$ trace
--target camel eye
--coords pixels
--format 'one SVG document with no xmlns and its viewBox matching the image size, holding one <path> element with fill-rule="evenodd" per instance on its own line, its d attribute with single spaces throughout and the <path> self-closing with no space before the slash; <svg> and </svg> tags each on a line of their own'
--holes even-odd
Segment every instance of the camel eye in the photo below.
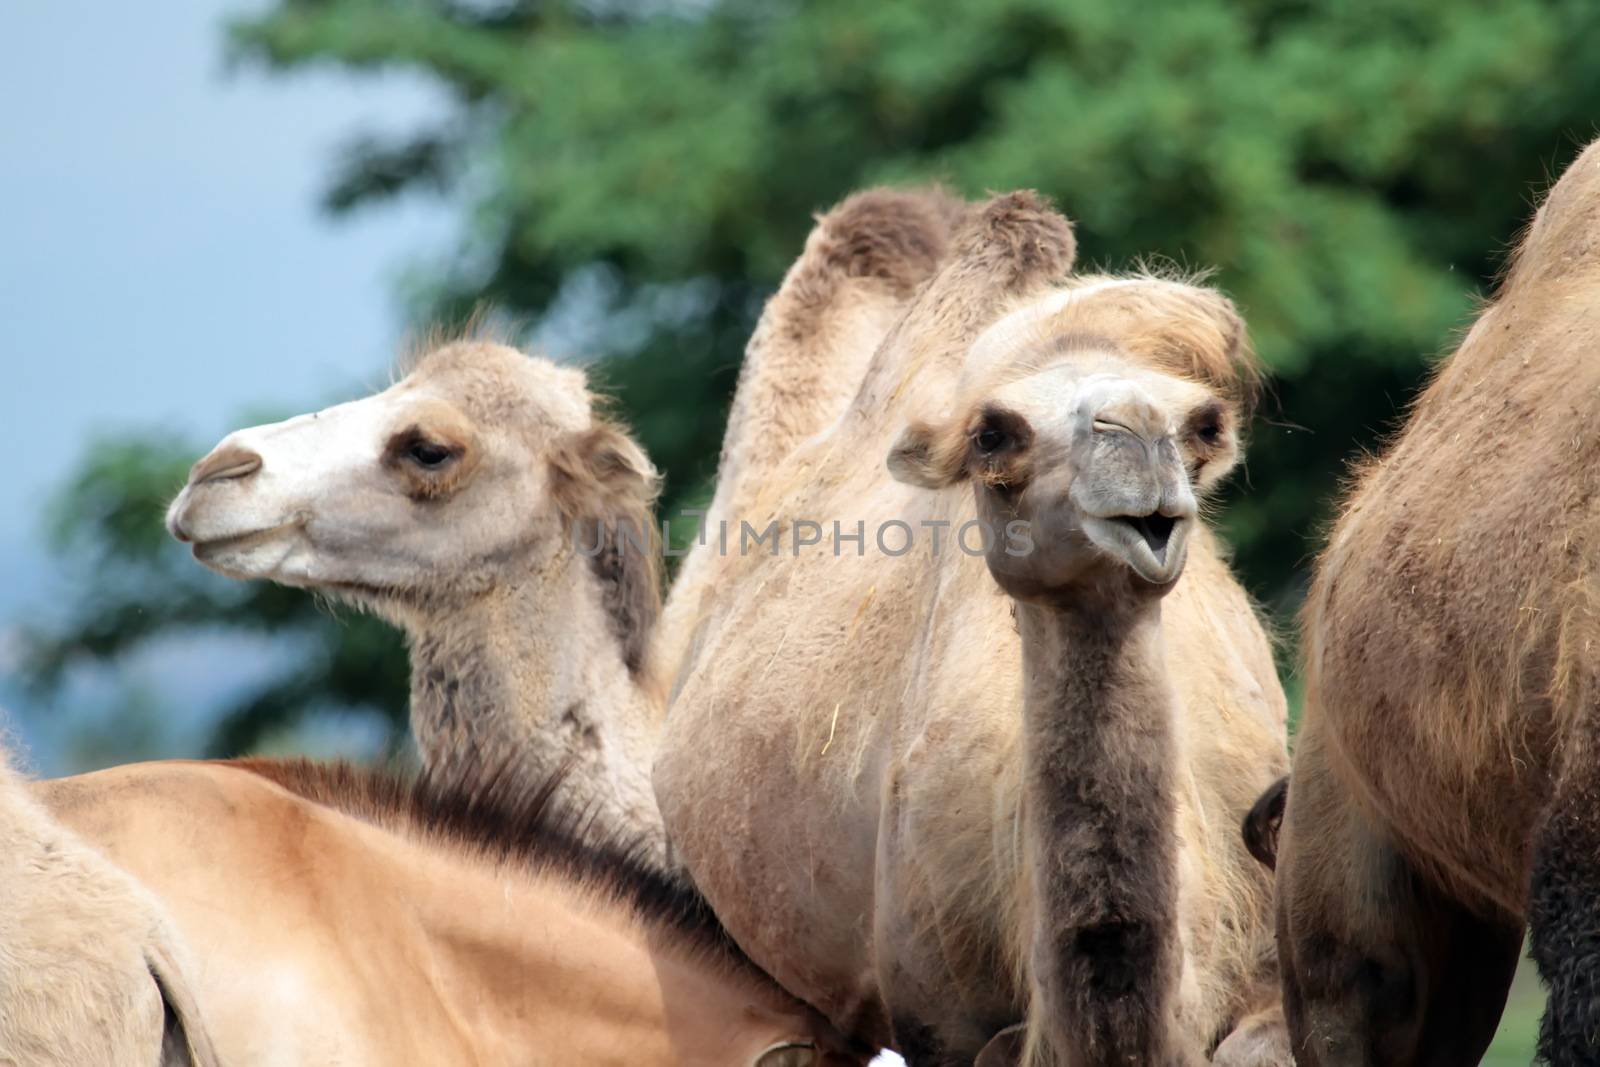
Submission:
<svg viewBox="0 0 1600 1067">
<path fill-rule="evenodd" d="M 450 448 L 424 439 L 418 439 L 409 446 L 406 453 L 409 458 L 418 465 L 426 469 L 437 469 L 453 457 L 454 453 Z"/>
<path fill-rule="evenodd" d="M 1219 441 L 1221 434 L 1221 426 L 1214 422 L 1208 422 L 1198 428 L 1197 435 L 1202 442 L 1208 446 L 1214 445 Z"/>
<path fill-rule="evenodd" d="M 1001 429 L 993 427 L 984 427 L 975 434 L 973 440 L 975 446 L 982 455 L 991 455 L 1006 447 L 1012 440 L 1010 434 Z"/>
</svg>

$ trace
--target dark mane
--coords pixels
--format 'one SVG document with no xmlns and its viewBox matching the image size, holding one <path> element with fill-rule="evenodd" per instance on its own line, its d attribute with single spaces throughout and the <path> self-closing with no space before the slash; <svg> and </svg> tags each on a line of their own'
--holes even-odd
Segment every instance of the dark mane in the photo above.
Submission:
<svg viewBox="0 0 1600 1067">
<path fill-rule="evenodd" d="M 771 982 L 737 947 L 689 880 L 660 873 L 643 861 L 644 844 L 599 828 L 589 814 L 564 809 L 556 797 L 566 770 L 547 776 L 540 787 L 527 789 L 514 766 L 502 766 L 464 782 L 443 782 L 427 774 L 408 776 L 356 766 L 344 761 L 248 758 L 223 762 L 268 780 L 305 799 L 369 823 L 459 850 L 464 856 L 510 864 L 598 893 L 631 910 L 645 926 L 671 934 L 687 948 Z"/>
</svg>

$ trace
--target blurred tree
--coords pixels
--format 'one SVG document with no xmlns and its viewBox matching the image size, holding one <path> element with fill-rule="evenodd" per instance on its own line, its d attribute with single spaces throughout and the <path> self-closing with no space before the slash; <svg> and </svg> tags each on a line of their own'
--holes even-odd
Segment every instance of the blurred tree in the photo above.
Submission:
<svg viewBox="0 0 1600 1067">
<path fill-rule="evenodd" d="M 1205 268 L 1241 303 L 1277 382 L 1227 516 L 1241 567 L 1257 593 L 1275 599 L 1291 588 L 1346 456 L 1388 426 L 1495 268 L 1537 188 L 1591 136 L 1600 110 L 1600 7 L 1586 0 L 1500 0 L 1442 5 L 1429 0 L 1154 0 L 1134 8 L 1091 0 L 813 0 L 446 2 L 288 0 L 231 28 L 236 55 L 284 69 L 325 62 L 352 69 L 411 67 L 452 88 L 459 113 L 391 144 L 362 137 L 339 160 L 326 200 L 330 210 L 352 210 L 414 187 L 454 190 L 472 209 L 457 266 L 438 278 L 437 308 L 457 311 L 482 299 L 536 318 L 579 288 L 597 318 L 645 324 L 604 347 L 606 373 L 652 453 L 672 475 L 668 505 L 710 475 L 741 350 L 761 301 L 799 250 L 813 213 L 867 183 L 940 179 L 969 194 L 1028 185 L 1049 193 L 1077 220 L 1087 257 L 1117 267 L 1153 253 Z"/>
<path fill-rule="evenodd" d="M 325 206 L 348 212 L 418 188 L 457 198 L 469 211 L 455 262 L 440 269 L 418 314 L 454 316 L 482 300 L 537 321 L 566 313 L 593 323 L 586 340 L 646 446 L 669 473 L 666 509 L 705 491 L 743 344 L 762 302 L 800 248 L 812 214 L 864 184 L 940 179 L 970 195 L 1027 185 L 1050 193 L 1078 222 L 1085 257 L 1116 268 L 1153 253 L 1205 268 L 1241 303 L 1276 381 L 1224 518 L 1250 587 L 1280 608 L 1289 606 L 1346 457 L 1387 429 L 1495 269 L 1536 191 L 1593 133 L 1600 106 L 1600 7 L 1587 0 L 1344 0 L 1151 0 L 1134 8 L 1092 0 L 810 0 L 453 0 L 285 0 L 230 27 L 235 58 L 285 70 L 325 63 L 356 70 L 402 67 L 432 75 L 453 92 L 449 119 L 392 141 L 362 135 L 336 161 Z M 238 620 L 309 609 L 292 594 L 253 588 L 238 603 L 187 592 L 188 574 L 160 602 L 158 618 L 92 622 L 100 645 L 123 644 L 184 615 Z M 402 684 L 400 670 L 362 672 L 373 686 Z M 133 533 L 105 523 L 95 529 L 112 543 Z"/>
</svg>

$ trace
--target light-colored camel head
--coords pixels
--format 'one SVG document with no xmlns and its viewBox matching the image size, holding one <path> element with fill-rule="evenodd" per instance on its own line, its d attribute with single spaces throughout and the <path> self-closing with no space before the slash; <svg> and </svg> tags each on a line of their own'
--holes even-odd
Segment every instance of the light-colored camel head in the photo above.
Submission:
<svg viewBox="0 0 1600 1067">
<path fill-rule="evenodd" d="M 913 422 L 896 441 L 889 458 L 890 471 L 903 482 L 939 489 L 969 478 L 974 485 L 990 570 L 1006 592 L 1024 599 L 1045 599 L 1110 580 L 1157 592 L 1170 588 L 1182 571 L 1201 498 L 1238 460 L 1241 408 L 1256 373 L 1241 321 L 1226 298 L 1204 287 L 1160 278 L 1083 278 L 1003 317 L 979 336 L 964 360 L 956 402 L 941 419 Z"/>
<path fill-rule="evenodd" d="M 234 432 L 196 464 L 167 517 L 170 533 L 191 545 L 198 561 L 228 576 L 314 588 L 356 601 L 400 622 L 414 621 L 415 613 L 445 611 L 493 587 L 504 571 L 551 551 L 580 524 L 630 525 L 644 537 L 657 474 L 640 449 L 620 431 L 597 417 L 582 373 L 487 341 L 457 341 L 426 353 L 400 382 L 375 395 L 289 420 Z M 653 615 L 657 595 L 650 553 L 642 551 L 617 602 L 618 610 Z"/>
</svg>

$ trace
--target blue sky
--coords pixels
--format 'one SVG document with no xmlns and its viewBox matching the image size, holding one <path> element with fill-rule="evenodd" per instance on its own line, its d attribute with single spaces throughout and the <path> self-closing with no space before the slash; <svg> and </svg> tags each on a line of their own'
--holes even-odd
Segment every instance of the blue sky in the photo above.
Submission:
<svg viewBox="0 0 1600 1067">
<path fill-rule="evenodd" d="M 16 647 L 5 634 L 60 593 L 60 578 L 42 543 L 42 503 L 83 455 L 92 436 L 150 423 L 178 429 L 209 445 L 249 410 L 301 410 L 381 384 L 405 323 L 396 292 L 399 273 L 449 249 L 457 221 L 447 204 L 418 198 L 349 219 L 330 220 L 317 210 L 317 195 L 339 143 L 358 130 L 404 129 L 445 109 L 447 101 L 431 83 L 396 75 L 355 79 L 329 72 L 278 77 L 251 66 L 229 71 L 224 60 L 222 21 L 262 6 L 206 0 L 127 5 L 56 0 L 0 6 L 0 383 L 0 411 L 14 459 L 0 483 L 0 675 Z M 235 648 L 198 654 L 188 645 L 154 652 L 126 669 L 154 675 L 153 688 L 184 705 L 202 706 L 264 651 Z M 25 741 L 32 730 L 20 697 L 0 684 L 0 696 L 19 716 Z"/>
</svg>

